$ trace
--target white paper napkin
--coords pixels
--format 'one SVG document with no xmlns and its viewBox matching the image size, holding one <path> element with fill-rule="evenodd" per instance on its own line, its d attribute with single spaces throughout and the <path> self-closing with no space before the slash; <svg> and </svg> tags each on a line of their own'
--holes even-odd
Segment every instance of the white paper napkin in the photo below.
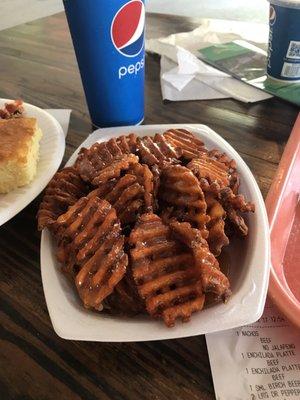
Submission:
<svg viewBox="0 0 300 400">
<path fill-rule="evenodd" d="M 71 111 L 73 110 L 67 109 L 47 109 L 44 111 L 46 111 L 50 114 L 59 122 L 62 127 L 65 137 L 67 136 L 70 119 Z"/>
<path fill-rule="evenodd" d="M 163 56 L 161 59 L 161 90 L 163 99 L 174 101 L 182 101 L 195 100 L 210 99 L 225 98 L 230 96 L 224 94 L 196 78 L 195 80 L 193 75 L 178 74 L 178 65 L 170 59 Z"/>
<path fill-rule="evenodd" d="M 146 45 L 146 50 L 161 55 L 161 88 L 163 98 L 174 101 L 187 100 L 196 100 L 232 97 L 244 102 L 254 102 L 266 99 L 272 96 L 246 84 L 206 64 L 197 58 L 197 53 L 199 49 L 203 48 L 216 43 L 223 43 L 234 40 L 240 39 L 244 39 L 258 42 L 260 37 L 260 44 L 265 43 L 267 39 L 267 31 L 264 25 L 258 24 L 254 24 L 255 26 L 249 24 L 233 22 L 229 25 L 228 21 L 221 22 L 204 20 L 202 25 L 193 31 L 175 34 L 169 36 L 164 38 L 147 40 Z M 235 30 L 240 33 L 234 33 Z"/>
</svg>

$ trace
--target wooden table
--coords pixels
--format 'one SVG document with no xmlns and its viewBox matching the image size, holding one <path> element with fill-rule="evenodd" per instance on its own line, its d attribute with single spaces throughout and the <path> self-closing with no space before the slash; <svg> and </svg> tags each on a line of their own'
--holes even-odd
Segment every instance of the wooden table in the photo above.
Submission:
<svg viewBox="0 0 300 400">
<path fill-rule="evenodd" d="M 145 343 L 111 344 L 76 342 L 61 340 L 53 331 L 44 299 L 40 273 L 39 256 L 40 236 L 36 229 L 35 217 L 40 198 L 38 198 L 13 219 L 0 228 L 0 400 L 48 400 L 107 399 L 120 400 L 215 399 L 207 351 L 204 336 L 175 340 Z M 0 97 L 11 98 L 21 98 L 42 108 L 73 108 L 64 163 L 91 130 L 91 126 L 70 38 L 64 15 L 61 14 L 0 32 Z M 273 99 L 255 104 L 244 104 L 230 99 L 173 103 L 162 103 L 160 92 L 159 73 L 159 57 L 147 56 L 146 113 L 145 123 L 179 123 L 186 122 L 207 124 L 222 135 L 240 153 L 255 175 L 264 196 L 268 190 L 298 111 L 296 107 L 277 99 Z M 148 17 L 148 37 L 155 37 L 176 32 L 193 29 L 200 21 L 155 15 Z"/>
</svg>

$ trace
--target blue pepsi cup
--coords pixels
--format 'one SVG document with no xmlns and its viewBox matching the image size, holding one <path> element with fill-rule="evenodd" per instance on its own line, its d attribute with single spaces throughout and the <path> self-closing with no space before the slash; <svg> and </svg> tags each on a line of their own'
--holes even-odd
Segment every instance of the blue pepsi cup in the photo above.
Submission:
<svg viewBox="0 0 300 400">
<path fill-rule="evenodd" d="M 141 123 L 144 117 L 144 68 L 145 64 L 144 55 L 144 36 L 145 14 L 144 0 L 64 0 L 64 5 L 83 84 L 89 110 L 93 124 L 99 127 L 133 125 Z"/>
<path fill-rule="evenodd" d="M 300 0 L 270 0 L 269 35 L 268 59 L 267 70 L 268 76 L 276 80 L 293 83 L 294 82 L 300 81 Z"/>
</svg>

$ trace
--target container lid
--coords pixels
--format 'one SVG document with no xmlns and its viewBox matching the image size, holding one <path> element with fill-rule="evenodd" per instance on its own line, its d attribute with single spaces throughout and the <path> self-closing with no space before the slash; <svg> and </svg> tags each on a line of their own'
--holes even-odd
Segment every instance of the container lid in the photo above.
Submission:
<svg viewBox="0 0 300 400">
<path fill-rule="evenodd" d="M 300 0 L 268 0 L 271 4 L 280 6 L 290 8 L 300 8 Z"/>
</svg>

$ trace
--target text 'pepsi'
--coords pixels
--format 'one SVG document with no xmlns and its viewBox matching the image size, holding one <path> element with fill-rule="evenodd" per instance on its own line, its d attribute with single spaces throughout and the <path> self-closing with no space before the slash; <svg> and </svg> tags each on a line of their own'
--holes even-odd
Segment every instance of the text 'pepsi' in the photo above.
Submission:
<svg viewBox="0 0 300 400">
<path fill-rule="evenodd" d="M 137 75 L 137 74 L 140 70 L 144 68 L 144 58 L 140 59 L 142 60 L 136 62 L 135 64 L 131 64 L 127 66 L 123 66 L 119 68 L 119 79 L 122 79 L 124 76 L 129 75 L 133 75 L 131 74 Z"/>
<path fill-rule="evenodd" d="M 140 123 L 144 117 L 144 72 L 145 68 L 144 53 L 145 8 L 143 0 L 115 0 L 111 2 L 105 2 L 101 0 L 64 0 L 65 9 L 87 101 L 92 121 L 97 126 L 111 126 L 132 125 Z"/>
</svg>

